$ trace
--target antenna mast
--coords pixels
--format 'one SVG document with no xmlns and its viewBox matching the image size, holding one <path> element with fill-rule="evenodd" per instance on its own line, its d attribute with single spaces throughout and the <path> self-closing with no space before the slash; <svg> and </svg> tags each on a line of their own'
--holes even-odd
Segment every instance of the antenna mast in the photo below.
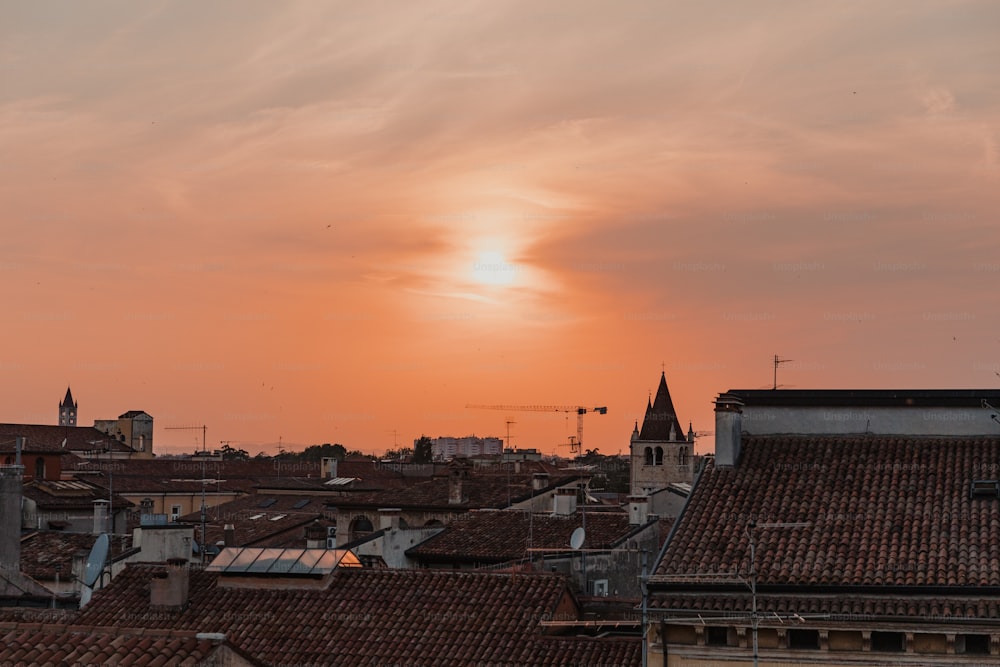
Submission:
<svg viewBox="0 0 1000 667">
<path fill-rule="evenodd" d="M 775 390 L 778 388 L 777 379 L 777 374 L 779 364 L 787 363 L 793 361 L 792 359 L 784 359 L 780 358 L 776 353 L 773 359 L 774 368 L 773 385 L 772 389 Z"/>
</svg>

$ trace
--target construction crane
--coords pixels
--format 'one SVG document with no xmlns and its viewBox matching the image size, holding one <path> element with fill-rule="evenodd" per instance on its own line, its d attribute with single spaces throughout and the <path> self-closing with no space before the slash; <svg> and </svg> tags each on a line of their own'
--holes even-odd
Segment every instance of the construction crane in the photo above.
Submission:
<svg viewBox="0 0 1000 667">
<path fill-rule="evenodd" d="M 536 405 L 485 405 L 469 404 L 465 408 L 474 409 L 500 410 L 508 412 L 523 411 L 573 413 L 577 414 L 577 433 L 575 440 L 571 437 L 569 445 L 571 454 L 578 454 L 582 452 L 583 416 L 589 412 L 607 414 L 607 407 L 600 407 L 588 408 L 580 406 Z"/>
</svg>

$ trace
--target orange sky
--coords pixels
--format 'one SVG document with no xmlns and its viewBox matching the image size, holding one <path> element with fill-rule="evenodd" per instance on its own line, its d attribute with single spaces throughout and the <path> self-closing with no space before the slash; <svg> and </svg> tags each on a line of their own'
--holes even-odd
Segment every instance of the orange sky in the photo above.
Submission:
<svg viewBox="0 0 1000 667">
<path fill-rule="evenodd" d="M 207 424 L 210 448 L 223 439 L 252 452 L 327 442 L 378 453 L 421 435 L 505 435 L 508 416 L 515 445 L 552 451 L 576 431 L 572 416 L 466 410 L 466 403 L 607 405 L 609 414 L 587 417 L 584 446 L 622 452 L 664 365 L 681 421 L 712 431 L 712 399 L 724 389 L 770 387 L 772 355 L 788 358 L 778 382 L 799 388 L 1000 387 L 1000 226 L 996 218 L 1000 194 L 1000 5 L 993 2 L 504 2 L 189 2 L 5 3 L 0 10 L 0 299 L 4 305 L 0 338 L 1 422 L 52 423 L 68 383 L 80 403 L 80 424 L 141 408 L 156 417 L 158 451 L 191 450 L 197 436 L 164 426 Z"/>
</svg>

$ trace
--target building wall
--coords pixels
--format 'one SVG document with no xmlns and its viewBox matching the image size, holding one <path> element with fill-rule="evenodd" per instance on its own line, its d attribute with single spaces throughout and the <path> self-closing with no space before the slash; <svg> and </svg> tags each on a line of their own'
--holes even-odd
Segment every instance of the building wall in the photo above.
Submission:
<svg viewBox="0 0 1000 667">
<path fill-rule="evenodd" d="M 653 523 L 648 528 L 619 548 L 600 553 L 571 552 L 554 558 L 546 558 L 541 561 L 544 569 L 557 571 L 570 577 L 574 584 L 575 592 L 582 595 L 593 595 L 593 582 L 602 580 L 607 582 L 607 596 L 614 597 L 640 598 L 642 594 L 640 579 L 643 569 L 643 552 L 646 553 L 647 568 L 651 569 L 656 558 L 659 534 L 658 523 Z"/>
<path fill-rule="evenodd" d="M 961 664 L 982 666 L 1000 663 L 999 641 L 992 642 L 992 654 L 964 653 L 964 634 L 994 635 L 994 640 L 1000 640 L 992 627 L 960 627 L 929 624 L 911 628 L 891 627 L 873 622 L 864 628 L 848 627 L 838 630 L 827 628 L 821 630 L 820 649 L 788 649 L 788 628 L 760 628 L 758 642 L 759 665 L 813 664 L 862 667 L 897 665 L 948 665 Z M 651 622 L 648 632 L 648 664 L 652 667 L 658 665 L 700 665 L 750 665 L 752 654 L 752 631 L 745 627 L 729 627 L 728 637 L 730 646 L 707 645 L 705 626 L 667 625 Z M 879 630 L 901 632 L 906 636 L 905 650 L 900 652 L 871 650 L 869 642 L 863 639 L 863 634 Z"/>
<path fill-rule="evenodd" d="M 927 436 L 946 435 L 950 436 L 996 434 L 1000 428 L 991 418 L 992 411 L 984 408 L 884 407 L 850 407 L 762 406 L 744 405 L 741 419 L 743 432 L 756 435 L 777 434 L 817 434 L 828 435 L 865 433 Z"/>
<path fill-rule="evenodd" d="M 419 567 L 418 562 L 409 558 L 404 553 L 409 549 L 441 532 L 444 527 L 435 527 L 431 528 L 391 529 L 386 531 L 381 539 L 368 542 L 354 550 L 357 556 L 380 556 L 390 569 L 402 569 Z"/>
</svg>

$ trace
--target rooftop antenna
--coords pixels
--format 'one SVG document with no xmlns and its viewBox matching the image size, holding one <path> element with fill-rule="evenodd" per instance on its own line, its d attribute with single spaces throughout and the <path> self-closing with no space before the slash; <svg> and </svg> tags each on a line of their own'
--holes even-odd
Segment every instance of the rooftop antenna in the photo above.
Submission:
<svg viewBox="0 0 1000 667">
<path fill-rule="evenodd" d="M 777 377 L 778 366 L 781 364 L 786 363 L 793 361 L 792 359 L 784 359 L 780 358 L 776 353 L 773 358 L 774 369 L 773 384 L 772 390 L 776 390 L 778 388 Z"/>
<path fill-rule="evenodd" d="M 201 458 L 202 470 L 202 494 L 200 511 L 201 527 L 201 540 L 199 544 L 199 553 L 202 564 L 204 564 L 205 560 L 206 520 L 206 474 L 206 461 L 207 451 L 206 447 L 207 435 L 207 425 L 204 424 L 200 426 L 192 426 L 164 427 L 168 430 L 193 430 L 200 429 L 202 432 L 202 454 Z"/>
</svg>

